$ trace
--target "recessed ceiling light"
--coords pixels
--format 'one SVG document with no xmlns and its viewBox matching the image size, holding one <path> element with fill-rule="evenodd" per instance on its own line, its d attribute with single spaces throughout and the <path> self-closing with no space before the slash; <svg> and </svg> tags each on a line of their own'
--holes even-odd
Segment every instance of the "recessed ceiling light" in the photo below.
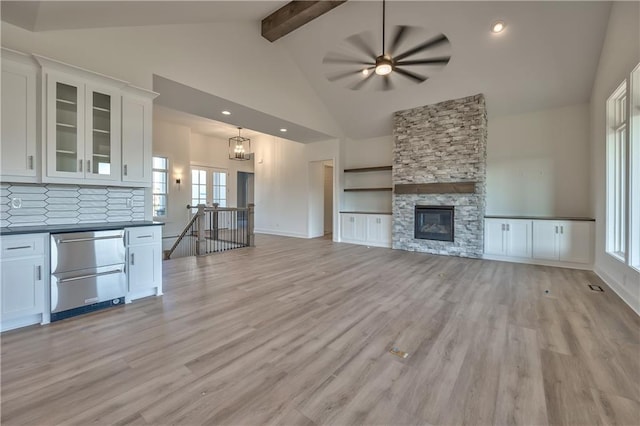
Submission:
<svg viewBox="0 0 640 426">
<path fill-rule="evenodd" d="M 287 129 L 286 128 L 282 128 L 281 127 L 280 132 L 287 132 Z"/>
<path fill-rule="evenodd" d="M 369 74 L 369 70 L 370 69 L 366 68 L 362 70 L 362 73 L 365 77 L 366 76 Z"/>
<path fill-rule="evenodd" d="M 221 114 L 226 115 L 231 115 L 231 113 L 229 111 L 225 110 L 221 112 L 223 113 Z"/>
<path fill-rule="evenodd" d="M 496 33 L 500 33 L 505 30 L 506 25 L 503 21 L 496 21 L 496 22 L 492 24 L 491 29 L 492 32 L 498 34 Z"/>
</svg>

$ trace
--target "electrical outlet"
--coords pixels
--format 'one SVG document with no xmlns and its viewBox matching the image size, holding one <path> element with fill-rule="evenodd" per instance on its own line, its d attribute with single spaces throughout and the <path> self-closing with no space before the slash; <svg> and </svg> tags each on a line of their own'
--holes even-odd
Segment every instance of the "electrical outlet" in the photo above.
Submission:
<svg viewBox="0 0 640 426">
<path fill-rule="evenodd" d="M 126 207 L 129 208 L 133 208 L 133 198 L 128 198 L 126 201 Z"/>
<path fill-rule="evenodd" d="M 14 209 L 20 209 L 22 206 L 22 199 L 20 198 L 15 197 L 11 198 L 11 207 Z"/>
</svg>

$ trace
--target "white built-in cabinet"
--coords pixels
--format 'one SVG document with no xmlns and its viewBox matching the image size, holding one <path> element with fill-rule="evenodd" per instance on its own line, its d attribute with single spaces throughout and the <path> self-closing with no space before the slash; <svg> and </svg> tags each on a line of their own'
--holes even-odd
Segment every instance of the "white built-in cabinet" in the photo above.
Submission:
<svg viewBox="0 0 640 426">
<path fill-rule="evenodd" d="M 45 299 L 48 280 L 48 234 L 28 234 L 26 235 L 4 235 L 0 237 L 1 258 L 0 263 L 0 310 L 1 330 L 3 331 L 28 325 L 49 322 L 48 307 L 45 306 Z"/>
<path fill-rule="evenodd" d="M 485 219 L 485 254 L 526 258 L 531 258 L 531 229 L 532 225 L 530 220 L 506 219 Z"/>
<path fill-rule="evenodd" d="M 127 271 L 128 289 L 127 302 L 143 297 L 162 294 L 162 226 L 142 226 L 144 227 L 125 228 L 127 248 L 126 246 L 127 258 L 126 267 Z"/>
<path fill-rule="evenodd" d="M 5 182 L 58 183 L 96 185 L 150 187 L 152 171 L 152 101 L 156 93 L 133 86 L 126 82 L 37 55 L 28 55 L 2 48 L 2 110 L 1 179 Z"/>
<path fill-rule="evenodd" d="M 38 159 L 37 108 L 37 87 L 38 67 L 34 60 L 28 55 L 2 48 L 1 107 L 0 180 L 4 181 L 21 182 L 38 182 Z"/>
<path fill-rule="evenodd" d="M 552 221 L 534 221 L 533 226 L 534 239 L 533 240 L 533 254 L 536 259 L 578 263 L 590 263 L 592 256 L 592 227 L 590 222 L 570 221 Z"/>
<path fill-rule="evenodd" d="M 593 232 L 594 222 L 590 220 L 519 219 L 500 218 L 485 218 L 484 247 L 484 258 L 489 259 L 589 269 L 593 261 Z"/>
<path fill-rule="evenodd" d="M 46 130 L 45 134 L 47 158 L 46 165 L 46 181 L 50 178 L 67 178 L 78 184 L 78 179 L 99 183 L 103 181 L 116 181 L 120 179 L 120 172 L 119 168 L 121 151 L 120 126 L 121 122 L 120 105 L 120 84 L 105 82 L 100 83 L 87 81 L 72 75 L 43 69 L 46 76 Z"/>
<path fill-rule="evenodd" d="M 391 215 L 386 214 L 364 213 L 341 213 L 341 241 L 350 243 L 382 247 L 391 247 Z"/>
<path fill-rule="evenodd" d="M 129 86 L 123 89 L 122 100 L 122 181 L 127 184 L 139 184 L 145 186 L 151 185 L 152 179 L 152 169 L 150 165 L 152 161 L 152 99 L 145 90 Z"/>
</svg>

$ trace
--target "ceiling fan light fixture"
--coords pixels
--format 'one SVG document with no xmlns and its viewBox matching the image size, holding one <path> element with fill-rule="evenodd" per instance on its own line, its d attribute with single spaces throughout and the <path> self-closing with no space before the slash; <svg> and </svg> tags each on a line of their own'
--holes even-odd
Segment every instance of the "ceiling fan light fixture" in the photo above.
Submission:
<svg viewBox="0 0 640 426">
<path fill-rule="evenodd" d="M 378 75 L 384 76 L 389 74 L 392 72 L 393 68 L 392 60 L 385 56 L 379 56 L 376 60 L 375 73 Z"/>
<path fill-rule="evenodd" d="M 505 21 L 497 21 L 493 23 L 491 27 L 491 32 L 496 34 L 500 33 L 505 30 L 506 24 L 503 22 Z"/>
</svg>

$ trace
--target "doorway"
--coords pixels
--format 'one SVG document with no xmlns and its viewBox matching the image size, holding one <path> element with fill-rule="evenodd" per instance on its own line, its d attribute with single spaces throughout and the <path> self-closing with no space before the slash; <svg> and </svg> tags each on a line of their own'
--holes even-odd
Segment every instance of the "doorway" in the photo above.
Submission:
<svg viewBox="0 0 640 426">
<path fill-rule="evenodd" d="M 323 237 L 328 238 L 332 238 L 333 231 L 334 205 L 334 173 L 333 160 L 323 160 L 321 161 L 314 161 L 309 163 L 309 230 L 308 234 L 310 238 Z"/>
<path fill-rule="evenodd" d="M 254 203 L 254 173 L 237 171 L 237 208 L 246 208 L 250 204 Z M 247 216 L 238 212 L 238 218 L 239 226 L 246 226 Z"/>
</svg>

